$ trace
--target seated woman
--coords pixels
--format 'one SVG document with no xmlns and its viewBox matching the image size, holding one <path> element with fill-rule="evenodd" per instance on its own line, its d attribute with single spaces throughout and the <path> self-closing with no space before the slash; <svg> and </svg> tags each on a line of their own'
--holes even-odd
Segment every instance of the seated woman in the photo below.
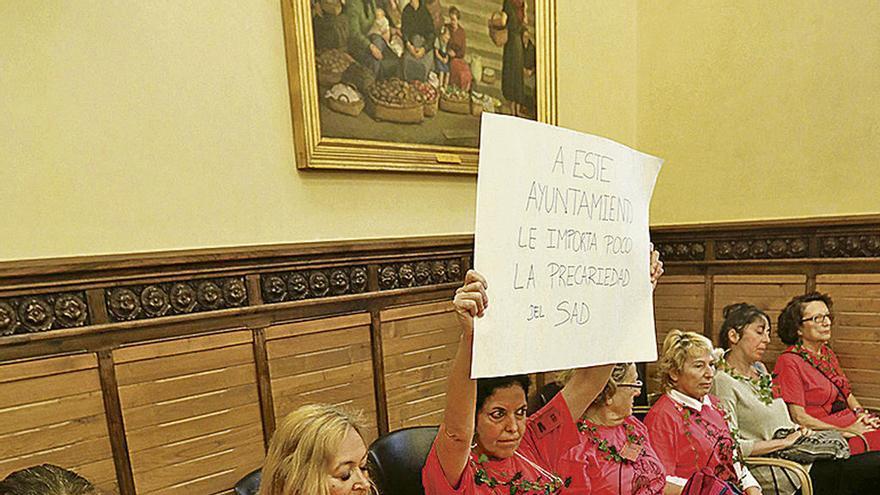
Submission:
<svg viewBox="0 0 880 495">
<path fill-rule="evenodd" d="M 98 492 L 91 482 L 76 473 L 51 464 L 44 464 L 13 472 L 0 482 L 0 494 L 5 495 L 98 495 Z"/>
<path fill-rule="evenodd" d="M 559 475 L 563 455 L 580 441 L 574 418 L 579 418 L 605 385 L 612 369 L 610 365 L 577 369 L 561 392 L 533 416 L 526 418 L 528 376 L 517 376 L 475 380 L 470 379 L 474 318 L 483 315 L 489 302 L 485 278 L 473 271 L 468 271 L 463 287 L 457 290 L 454 302 L 462 332 L 456 356 L 449 373 L 445 414 L 423 470 L 423 485 L 427 495 L 448 494 L 534 493 L 549 494 L 560 493 L 570 481 Z M 655 283 L 663 270 L 656 251 L 652 255 L 652 279 Z"/>
<path fill-rule="evenodd" d="M 789 447 L 802 435 L 812 435 L 811 430 L 798 427 L 791 419 L 783 400 L 774 396 L 772 379 L 761 359 L 770 341 L 771 322 L 765 312 L 750 304 L 740 303 L 726 306 L 723 311 L 724 318 L 719 335 L 719 344 L 726 350 L 724 358 L 720 360 L 712 391 L 729 414 L 729 421 L 738 433 L 743 456 L 760 456 L 774 453 Z M 808 466 L 814 493 L 869 493 L 871 487 L 880 485 L 880 455 L 865 454 L 848 459 L 820 461 Z M 781 468 L 759 466 L 750 468 L 766 492 L 774 489 L 781 494 L 793 493 L 799 486 L 796 477 Z M 775 433 L 781 430 L 793 431 L 783 438 L 775 438 Z"/>
<path fill-rule="evenodd" d="M 711 342 L 699 333 L 671 330 L 665 338 L 658 366 L 661 387 L 665 392 L 652 407 L 645 419 L 653 448 L 665 466 L 668 482 L 684 486 L 687 479 L 698 472 L 708 472 L 723 481 L 744 490 L 749 495 L 762 493 L 758 483 L 745 466 L 738 461 L 738 447 L 721 410 L 718 399 L 709 394 L 714 374 L 714 361 Z"/>
<path fill-rule="evenodd" d="M 281 423 L 273 434 L 262 470 L 262 477 L 259 495 L 347 495 L 371 493 L 372 485 L 366 470 L 367 449 L 362 437 L 360 424 L 353 416 L 335 406 L 317 404 L 303 406 L 288 415 Z"/>
<path fill-rule="evenodd" d="M 632 415 L 634 398 L 640 395 L 641 385 L 635 363 L 616 364 L 604 389 L 588 408 L 578 423 L 578 429 L 581 433 L 581 442 L 565 455 L 563 471 L 571 475 L 573 480 L 570 489 L 574 493 L 652 495 L 680 493 L 683 487 L 666 482 L 666 470 L 651 446 L 646 426 Z M 565 373 L 559 378 L 566 383 L 569 373 Z"/>
<path fill-rule="evenodd" d="M 853 455 L 868 451 L 880 451 L 880 419 L 863 409 L 854 395 L 849 381 L 843 372 L 836 356 L 828 344 L 831 338 L 831 327 L 833 320 L 832 301 L 829 295 L 815 292 L 792 298 L 778 318 L 778 330 L 781 340 L 790 346 L 777 360 L 774 371 L 781 396 L 787 405 L 792 418 L 798 424 L 816 430 L 838 429 L 849 439 L 850 448 Z"/>
</svg>

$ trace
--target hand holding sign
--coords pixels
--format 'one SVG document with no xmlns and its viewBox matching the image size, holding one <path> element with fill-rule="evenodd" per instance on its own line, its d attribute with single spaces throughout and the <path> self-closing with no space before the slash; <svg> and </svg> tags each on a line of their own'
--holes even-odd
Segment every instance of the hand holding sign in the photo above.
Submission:
<svg viewBox="0 0 880 495">
<path fill-rule="evenodd" d="M 662 161 L 609 140 L 535 122 L 491 114 L 483 114 L 475 241 L 475 267 L 494 285 L 493 311 L 476 323 L 472 377 L 480 377 L 553 370 L 624 361 L 647 361 L 656 359 L 650 280 L 662 274 L 662 264 L 646 265 L 643 257 L 649 252 L 648 205 Z"/>
</svg>

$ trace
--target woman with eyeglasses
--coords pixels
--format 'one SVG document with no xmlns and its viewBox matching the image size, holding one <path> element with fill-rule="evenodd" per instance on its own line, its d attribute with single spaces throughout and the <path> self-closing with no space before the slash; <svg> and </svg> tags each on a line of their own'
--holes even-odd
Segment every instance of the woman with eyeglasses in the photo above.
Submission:
<svg viewBox="0 0 880 495">
<path fill-rule="evenodd" d="M 758 307 L 744 302 L 729 305 L 724 308 L 718 343 L 726 351 L 718 362 L 712 392 L 721 402 L 722 407 L 729 413 L 728 419 L 738 436 L 740 447 L 744 457 L 773 455 L 792 446 L 803 436 L 819 437 L 824 435 L 793 423 L 783 400 L 777 396 L 778 386 L 761 360 L 770 342 L 771 323 L 768 315 Z M 843 459 L 821 460 L 805 466 L 809 472 L 814 493 L 852 494 L 869 493 L 875 487 L 880 486 L 880 452 L 871 452 Z M 796 475 L 781 467 L 761 465 L 749 468 L 767 492 L 785 495 L 795 493 L 800 484 Z"/>
<path fill-rule="evenodd" d="M 632 363 L 622 363 L 614 366 L 608 383 L 583 414 L 577 424 L 581 440 L 579 444 L 567 453 L 563 461 L 563 470 L 572 476 L 571 493 L 653 495 L 681 493 L 682 487 L 667 482 L 665 468 L 650 444 L 648 431 L 644 424 L 632 415 L 634 398 L 640 396 L 642 383 L 638 378 L 636 366 Z M 571 372 L 562 372 L 558 380 L 566 384 Z"/>
<path fill-rule="evenodd" d="M 852 392 L 852 388 L 829 344 L 833 319 L 831 296 L 816 292 L 792 298 L 778 318 L 778 330 L 781 340 L 789 346 L 777 360 L 774 371 L 781 396 L 786 403 L 793 420 L 802 426 L 816 430 L 837 429 L 848 439 L 852 455 L 868 451 L 880 451 L 880 418 L 865 410 Z"/>
<path fill-rule="evenodd" d="M 715 372 L 712 342 L 707 337 L 693 332 L 671 330 L 664 340 L 661 356 L 657 364 L 661 388 L 665 392 L 651 408 L 645 419 L 652 446 L 665 467 L 668 482 L 683 487 L 692 476 L 701 473 L 713 476 L 717 483 L 733 487 L 749 495 L 762 494 L 761 486 L 742 463 L 738 445 L 717 398 L 709 394 Z"/>
</svg>

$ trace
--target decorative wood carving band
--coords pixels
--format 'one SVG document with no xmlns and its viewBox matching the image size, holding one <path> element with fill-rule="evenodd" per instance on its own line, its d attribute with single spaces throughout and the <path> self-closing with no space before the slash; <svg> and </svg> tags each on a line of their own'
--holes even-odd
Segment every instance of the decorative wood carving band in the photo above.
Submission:
<svg viewBox="0 0 880 495">
<path fill-rule="evenodd" d="M 40 332 L 49 330 L 84 326 L 89 324 L 89 314 L 85 294 L 81 292 L 74 292 L 0 299 L 0 335 L 10 335 L 16 333 Z"/>
<path fill-rule="evenodd" d="M 725 240 L 715 241 L 715 258 L 721 260 L 766 259 L 801 258 L 807 257 L 809 244 L 806 238 L 798 237 L 794 238 L 788 238 Z"/>
<path fill-rule="evenodd" d="M 825 258 L 832 257 L 880 257 L 880 235 L 848 235 L 844 236 L 836 236 L 822 237 L 819 239 L 820 251 L 820 256 Z"/>
<path fill-rule="evenodd" d="M 661 254 L 661 258 L 665 261 L 701 261 L 706 259 L 706 248 L 704 242 L 679 242 L 657 243 L 656 248 Z"/>
<path fill-rule="evenodd" d="M 134 320 L 200 312 L 244 306 L 248 305 L 248 294 L 244 277 L 201 279 L 142 285 L 125 286 L 105 290 L 109 318 L 114 322 Z"/>
<path fill-rule="evenodd" d="M 459 281 L 463 279 L 463 273 L 460 259 L 455 259 L 427 260 L 380 265 L 378 273 L 380 290 L 389 290 L 397 288 L 424 286 Z"/>
<path fill-rule="evenodd" d="M 346 266 L 322 269 L 267 273 L 260 274 L 262 296 L 265 303 L 275 303 L 349 294 L 358 294 L 366 291 L 368 283 L 368 271 L 366 266 Z"/>
</svg>

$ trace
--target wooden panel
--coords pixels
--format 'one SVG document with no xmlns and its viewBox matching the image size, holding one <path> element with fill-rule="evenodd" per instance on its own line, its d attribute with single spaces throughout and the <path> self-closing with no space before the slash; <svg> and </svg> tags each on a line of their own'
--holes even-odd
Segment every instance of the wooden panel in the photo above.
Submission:
<svg viewBox="0 0 880 495">
<path fill-rule="evenodd" d="M 0 480 L 13 471 L 43 463 L 52 463 L 81 473 L 108 493 L 117 493 L 115 466 L 113 462 L 95 354 L 77 355 L 25 361 L 0 365 Z"/>
<path fill-rule="evenodd" d="M 787 346 L 780 341 L 776 326 L 778 316 L 787 303 L 791 298 L 804 293 L 806 289 L 806 277 L 801 275 L 762 275 L 740 276 L 719 276 L 715 276 L 715 295 L 713 309 L 713 319 L 715 323 L 712 338 L 717 345 L 718 339 L 718 332 L 723 321 L 722 312 L 724 307 L 732 303 L 745 302 L 752 304 L 766 312 L 770 318 L 771 326 L 771 342 L 762 360 L 771 371 L 779 355 Z"/>
<path fill-rule="evenodd" d="M 275 418 L 277 422 L 298 407 L 309 403 L 322 402 L 343 406 L 355 412 L 362 412 L 366 428 L 364 432 L 365 441 L 369 443 L 378 436 L 370 343 L 370 314 L 352 315 L 271 326 L 266 329 L 266 348 L 271 379 Z"/>
<path fill-rule="evenodd" d="M 677 329 L 702 333 L 704 322 L 705 278 L 701 276 L 684 276 L 668 275 L 663 277 L 655 290 L 654 297 L 654 306 L 658 355 L 662 347 L 663 341 L 670 330 Z M 657 393 L 658 389 L 658 383 L 656 379 L 656 366 L 652 363 L 647 363 L 647 386 L 649 394 Z"/>
<path fill-rule="evenodd" d="M 167 495 L 226 492 L 239 479 L 260 465 L 263 458 L 262 427 L 256 381 L 251 331 L 236 331 L 126 347 L 115 351 L 116 372 L 135 484 L 138 494 L 160 494 Z"/>
<path fill-rule="evenodd" d="M 880 408 L 880 362 L 876 359 L 880 354 L 880 274 L 854 274 L 852 275 L 821 275 L 817 277 L 817 290 L 831 295 L 834 303 L 833 307 L 836 318 L 833 325 L 832 345 L 853 386 L 853 393 L 867 407 Z"/>
<path fill-rule="evenodd" d="M 381 312 L 384 367 L 390 430 L 419 425 L 435 425 L 440 422 L 445 404 L 446 378 L 459 341 L 460 330 L 450 302 L 446 301 L 439 303 L 416 305 L 393 309 Z"/>
</svg>

